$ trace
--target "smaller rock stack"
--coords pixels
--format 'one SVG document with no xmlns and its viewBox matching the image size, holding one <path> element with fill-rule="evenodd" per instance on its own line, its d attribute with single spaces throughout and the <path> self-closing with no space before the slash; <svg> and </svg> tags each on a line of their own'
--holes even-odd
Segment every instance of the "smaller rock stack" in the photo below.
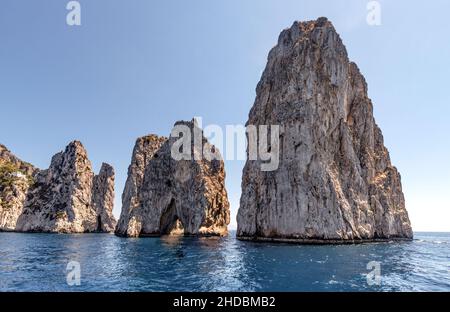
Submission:
<svg viewBox="0 0 450 312">
<path fill-rule="evenodd" d="M 92 208 L 95 209 L 97 217 L 97 232 L 114 232 L 116 225 L 116 221 L 112 213 L 114 202 L 114 198 L 115 194 L 114 190 L 115 176 L 114 168 L 110 165 L 106 163 L 103 163 L 99 174 L 94 177 L 92 195 Z"/>
</svg>

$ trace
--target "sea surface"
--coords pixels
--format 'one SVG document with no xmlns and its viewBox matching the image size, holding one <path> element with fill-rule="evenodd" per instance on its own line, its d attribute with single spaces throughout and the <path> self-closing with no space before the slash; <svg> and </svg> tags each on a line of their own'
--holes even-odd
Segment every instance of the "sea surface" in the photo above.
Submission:
<svg viewBox="0 0 450 312">
<path fill-rule="evenodd" d="M 172 237 L 129 239 L 116 237 L 108 234 L 92 234 L 70 235 L 0 233 L 0 291 L 450 291 L 450 233 L 415 233 L 415 239 L 410 242 L 395 242 L 348 245 L 315 246 L 246 242 L 236 240 L 233 232 L 228 238 L 182 238 Z"/>
</svg>

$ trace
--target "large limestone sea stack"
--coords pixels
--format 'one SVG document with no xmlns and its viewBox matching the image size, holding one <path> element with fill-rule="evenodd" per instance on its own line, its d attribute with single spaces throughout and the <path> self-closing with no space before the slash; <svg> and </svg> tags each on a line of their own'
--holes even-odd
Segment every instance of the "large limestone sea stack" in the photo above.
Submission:
<svg viewBox="0 0 450 312">
<path fill-rule="evenodd" d="M 267 66 L 257 87 L 257 96 L 249 115 L 248 125 L 280 125 L 283 131 L 280 136 L 280 164 L 277 170 L 265 172 L 260 169 L 261 161 L 248 160 L 243 171 L 242 192 L 237 220 L 238 224 L 237 236 L 241 239 L 251 239 L 321 243 L 325 242 L 350 242 L 381 239 L 412 238 L 412 232 L 402 191 L 400 174 L 391 163 L 388 151 L 384 145 L 381 131 L 374 121 L 372 103 L 367 94 L 367 85 L 357 66 L 349 61 L 345 47 L 330 21 L 320 17 L 317 21 L 297 22 L 280 34 L 278 43 L 270 52 Z"/>
<path fill-rule="evenodd" d="M 225 187 L 225 173 L 223 159 L 217 159 L 207 160 L 204 156 L 197 157 L 201 152 L 194 143 L 195 132 L 199 134 L 200 147 L 210 151 L 219 152 L 203 136 L 202 132 L 196 125 L 194 121 L 190 122 L 181 121 L 176 123 L 175 127 L 185 127 L 191 133 L 190 150 L 190 159 L 175 159 L 172 154 L 172 148 L 181 138 L 172 137 L 168 138 L 151 135 L 140 138 L 136 141 L 131 162 L 128 171 L 128 177 L 122 197 L 123 204 L 120 218 L 117 225 L 116 234 L 120 236 L 135 237 L 142 236 L 177 235 L 220 236 L 227 235 L 227 226 L 229 222 L 229 204 Z"/>
</svg>

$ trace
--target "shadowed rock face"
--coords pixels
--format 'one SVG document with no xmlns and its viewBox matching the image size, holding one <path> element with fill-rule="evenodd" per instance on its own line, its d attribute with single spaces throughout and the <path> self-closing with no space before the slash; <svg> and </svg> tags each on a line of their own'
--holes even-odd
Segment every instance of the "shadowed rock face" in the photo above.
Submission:
<svg viewBox="0 0 450 312">
<path fill-rule="evenodd" d="M 74 141 L 67 146 L 64 152 L 60 152 L 53 157 L 49 169 L 40 171 L 35 177 L 34 183 L 28 190 L 23 210 L 16 224 L 15 231 L 26 232 L 43 232 L 76 233 L 103 231 L 112 231 L 115 223 L 111 213 L 112 209 L 112 198 L 114 194 L 113 184 L 114 174 L 109 165 L 103 165 L 100 176 L 94 178 L 94 174 L 85 149 L 80 142 Z"/>
<path fill-rule="evenodd" d="M 118 222 L 116 234 L 127 235 L 128 228 L 133 227 L 130 224 L 132 216 L 137 212 L 141 210 L 141 206 L 140 197 L 143 184 L 145 171 L 149 163 L 153 158 L 154 154 L 159 150 L 164 142 L 166 142 L 167 138 L 154 135 L 150 135 L 144 137 L 138 138 L 133 151 L 131 163 L 128 169 L 128 176 L 122 196 L 122 208 L 121 215 Z"/>
<path fill-rule="evenodd" d="M 132 161 L 128 171 L 128 178 L 122 198 L 123 202 L 122 212 L 118 223 L 116 235 L 133 237 L 151 235 L 179 234 L 190 235 L 226 235 L 229 222 L 229 205 L 225 185 L 225 173 L 223 160 L 176 160 L 171 157 L 171 149 L 177 138 L 167 138 L 151 135 L 138 139 L 133 152 Z M 193 130 L 195 126 L 193 122 L 179 122 L 175 125 L 184 125 Z M 210 149 L 215 149 L 213 148 L 202 135 L 203 145 Z M 192 155 L 196 152 L 192 143 Z"/>
<path fill-rule="evenodd" d="M 114 168 L 110 164 L 103 163 L 99 174 L 94 177 L 92 195 L 92 207 L 95 209 L 97 217 L 97 232 L 114 232 L 116 225 L 116 221 L 113 215 L 114 199 L 115 194 L 114 190 L 115 176 Z"/>
<path fill-rule="evenodd" d="M 357 66 L 349 61 L 345 47 L 331 23 L 325 17 L 314 21 L 301 23 L 297 22 L 281 33 L 277 44 L 270 52 L 267 66 L 257 87 L 257 96 L 249 115 L 248 125 L 281 125 L 284 130 L 280 136 L 280 164 L 278 170 L 267 172 L 260 171 L 260 161 L 247 161 L 243 173 L 241 202 L 237 218 L 238 224 L 237 236 L 243 239 L 254 238 L 305 241 L 337 241 L 390 238 L 411 238 L 413 234 L 405 205 L 399 173 L 390 161 L 388 150 L 384 147 L 382 133 L 374 121 L 372 104 L 367 94 L 367 85 Z"/>
</svg>

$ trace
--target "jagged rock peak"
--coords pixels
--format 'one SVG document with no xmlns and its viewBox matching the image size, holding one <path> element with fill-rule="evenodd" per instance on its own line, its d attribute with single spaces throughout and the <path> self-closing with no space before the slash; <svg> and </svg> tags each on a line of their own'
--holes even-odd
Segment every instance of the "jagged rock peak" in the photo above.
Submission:
<svg viewBox="0 0 450 312">
<path fill-rule="evenodd" d="M 283 31 L 276 46 L 270 51 L 266 68 L 258 85 L 255 102 L 249 114 L 248 125 L 280 125 L 282 129 L 280 136 L 280 160 L 278 169 L 270 172 L 260 171 L 261 161 L 247 161 L 243 173 L 241 201 L 237 219 L 238 223 L 237 236 L 242 239 L 285 240 L 304 242 L 333 242 L 356 241 L 391 238 L 412 238 L 412 231 L 402 191 L 400 175 L 390 161 L 389 154 L 383 143 L 381 131 L 375 123 L 371 101 L 368 97 L 366 81 L 355 64 L 349 61 L 345 47 L 330 21 L 322 17 L 315 21 L 294 23 L 292 27 Z"/>
<path fill-rule="evenodd" d="M 152 135 L 138 139 L 133 152 L 132 161 L 128 171 L 128 178 L 122 198 L 123 202 L 122 212 L 118 223 L 116 235 L 133 237 L 142 236 L 173 234 L 196 235 L 226 235 L 229 221 L 229 205 L 225 185 L 225 173 L 223 161 L 202 159 L 178 160 L 173 159 L 171 152 L 173 145 L 178 139 L 174 137 L 166 138 Z M 196 126 L 194 121 L 178 121 L 175 125 L 184 125 L 193 131 Z M 201 142 L 212 148 L 203 136 Z M 191 144 L 191 156 L 195 153 L 194 144 Z M 192 135 L 192 143 L 194 139 Z"/>
<path fill-rule="evenodd" d="M 47 170 L 40 171 L 36 176 L 33 186 L 29 189 L 23 212 L 17 221 L 16 231 L 72 233 L 77 233 L 103 231 L 113 231 L 106 224 L 97 224 L 100 221 L 112 224 L 106 216 L 112 209 L 111 192 L 113 195 L 113 178 L 109 176 L 99 176 L 94 186 L 94 174 L 85 147 L 78 141 L 73 141 L 63 151 L 53 156 L 50 166 Z M 111 170 L 104 166 L 104 174 Z"/>
</svg>

